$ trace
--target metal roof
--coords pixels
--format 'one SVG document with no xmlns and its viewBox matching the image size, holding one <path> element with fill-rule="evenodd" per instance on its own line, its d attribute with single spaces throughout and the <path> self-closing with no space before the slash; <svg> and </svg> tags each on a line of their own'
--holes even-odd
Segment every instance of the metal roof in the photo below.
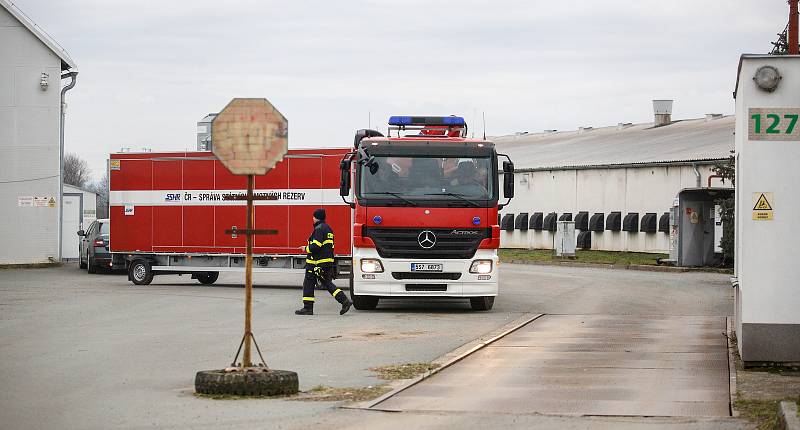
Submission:
<svg viewBox="0 0 800 430">
<path fill-rule="evenodd" d="M 55 54 L 61 61 L 61 71 L 72 69 L 77 70 L 77 65 L 70 57 L 64 48 L 60 46 L 57 42 L 14 4 L 9 0 L 0 0 L 0 4 Z"/>
<path fill-rule="evenodd" d="M 718 119 L 696 119 L 676 121 L 669 125 L 654 128 L 652 123 L 634 124 L 570 131 L 519 134 L 489 138 L 496 143 L 498 152 L 508 154 L 514 162 L 516 170 L 535 169 L 557 169 L 597 167 L 621 165 L 688 162 L 718 160 L 727 158 L 734 147 L 734 116 L 725 116 Z"/>
</svg>

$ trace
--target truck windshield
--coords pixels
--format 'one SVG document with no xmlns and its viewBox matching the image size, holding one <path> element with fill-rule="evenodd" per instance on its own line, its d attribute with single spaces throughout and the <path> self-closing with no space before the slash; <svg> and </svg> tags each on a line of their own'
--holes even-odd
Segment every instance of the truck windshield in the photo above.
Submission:
<svg viewBox="0 0 800 430">
<path fill-rule="evenodd" d="M 491 167 L 492 163 L 490 157 L 422 157 L 376 156 L 372 169 L 362 166 L 360 176 L 360 197 L 368 199 L 396 199 L 407 203 L 422 200 L 447 200 L 471 206 L 478 206 L 493 198 L 493 178 Z"/>
</svg>

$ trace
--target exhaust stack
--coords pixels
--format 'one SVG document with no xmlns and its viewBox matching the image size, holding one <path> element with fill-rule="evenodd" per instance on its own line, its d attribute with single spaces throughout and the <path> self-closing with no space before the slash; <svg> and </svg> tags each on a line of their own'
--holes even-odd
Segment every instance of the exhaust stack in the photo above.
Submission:
<svg viewBox="0 0 800 430">
<path fill-rule="evenodd" d="M 654 126 L 657 127 L 671 124 L 671 117 L 673 104 L 673 100 L 653 100 L 654 120 Z"/>
</svg>

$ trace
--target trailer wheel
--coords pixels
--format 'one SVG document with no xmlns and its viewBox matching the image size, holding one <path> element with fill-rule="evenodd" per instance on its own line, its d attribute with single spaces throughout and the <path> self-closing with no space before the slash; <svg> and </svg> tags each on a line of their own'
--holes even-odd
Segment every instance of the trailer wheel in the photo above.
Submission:
<svg viewBox="0 0 800 430">
<path fill-rule="evenodd" d="M 202 284 L 209 285 L 214 284 L 218 280 L 219 276 L 219 272 L 202 272 L 195 275 L 197 280 Z"/>
<path fill-rule="evenodd" d="M 137 259 L 132 262 L 129 268 L 129 278 L 135 285 L 149 285 L 154 277 L 150 264 L 147 260 Z"/>
<path fill-rule="evenodd" d="M 349 278 L 350 293 L 352 302 L 355 309 L 360 310 L 374 310 L 377 306 L 379 302 L 379 297 L 374 296 L 360 295 L 356 295 L 354 291 L 354 280 L 352 272 Z"/>
<path fill-rule="evenodd" d="M 471 297 L 470 300 L 471 308 L 476 311 L 487 311 L 492 309 L 494 302 L 495 296 L 486 296 L 484 297 Z"/>
</svg>

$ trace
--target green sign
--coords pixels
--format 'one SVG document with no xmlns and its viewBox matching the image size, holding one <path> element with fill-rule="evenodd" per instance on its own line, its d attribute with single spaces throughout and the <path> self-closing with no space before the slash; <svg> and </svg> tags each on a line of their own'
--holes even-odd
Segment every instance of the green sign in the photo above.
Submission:
<svg viewBox="0 0 800 430">
<path fill-rule="evenodd" d="M 797 123 L 800 116 L 800 108 L 750 108 L 748 120 L 748 140 L 777 141 L 800 141 L 800 124 Z"/>
</svg>

